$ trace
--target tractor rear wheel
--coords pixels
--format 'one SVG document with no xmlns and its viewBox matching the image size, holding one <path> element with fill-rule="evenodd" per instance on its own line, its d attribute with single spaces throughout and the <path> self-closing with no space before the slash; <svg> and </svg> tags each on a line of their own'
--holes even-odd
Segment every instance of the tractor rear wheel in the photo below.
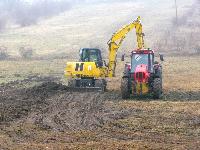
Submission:
<svg viewBox="0 0 200 150">
<path fill-rule="evenodd" d="M 159 78 L 155 78 L 153 82 L 153 98 L 156 99 L 160 99 L 162 95 L 162 80 Z"/>
<path fill-rule="evenodd" d="M 121 83 L 121 90 L 122 98 L 125 99 L 129 99 L 130 97 L 130 93 L 129 80 L 128 78 L 122 78 Z"/>
</svg>

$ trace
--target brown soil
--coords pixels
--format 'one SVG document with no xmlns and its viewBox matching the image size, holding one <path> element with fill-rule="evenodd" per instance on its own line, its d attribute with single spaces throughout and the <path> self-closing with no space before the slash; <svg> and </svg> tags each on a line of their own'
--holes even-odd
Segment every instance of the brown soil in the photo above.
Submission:
<svg viewBox="0 0 200 150">
<path fill-rule="evenodd" d="M 43 83 L 30 88 L 19 88 L 22 84 L 27 84 L 27 82 L 32 82 L 33 80 L 16 81 L 2 86 L 0 88 L 1 97 L 0 98 L 0 118 L 1 124 L 5 123 L 9 123 L 15 121 L 27 121 L 35 124 L 45 129 L 62 130 L 71 129 L 69 130 L 86 129 L 94 129 L 110 119 L 104 116 L 109 116 L 108 114 L 110 110 L 106 110 L 104 104 L 105 100 L 109 100 L 120 99 L 120 94 L 106 93 L 103 94 L 94 92 L 82 93 L 68 91 L 67 87 L 61 84 L 54 82 L 47 82 L 48 78 L 44 78 Z M 33 81 L 41 82 L 42 79 L 37 78 Z"/>
<path fill-rule="evenodd" d="M 108 138 L 114 138 L 118 140 L 138 140 L 142 135 L 135 137 L 122 132 L 130 128 L 124 125 L 120 121 L 129 117 L 136 117 L 146 114 L 145 120 L 146 118 L 148 121 L 148 116 L 155 115 L 162 112 L 155 110 L 148 110 L 142 108 L 126 106 L 125 108 L 115 104 L 123 102 L 119 91 L 109 91 L 105 93 L 87 92 L 89 93 L 81 92 L 70 92 L 68 88 L 61 84 L 57 83 L 57 79 L 48 77 L 40 78 L 42 77 L 31 77 L 23 81 L 17 81 L 0 86 L 0 131 L 5 135 L 11 137 L 12 141 L 17 142 L 25 141 L 29 142 L 37 139 L 38 133 L 36 134 L 37 129 L 40 131 L 61 133 L 64 132 L 97 131 L 101 132 L 96 136 L 100 139 L 105 136 Z M 199 100 L 200 92 L 185 92 L 181 91 L 166 91 L 161 101 L 183 101 L 183 102 Z M 186 123 L 193 123 L 198 124 L 200 119 L 197 116 L 191 120 L 191 115 L 186 115 L 178 114 L 180 122 L 184 118 Z M 154 100 L 147 98 L 142 98 L 134 98 L 129 101 L 150 102 Z M 160 135 L 154 135 L 160 140 L 166 140 L 161 133 Z M 155 136 L 148 133 L 148 136 L 143 136 L 144 140 Z M 166 124 L 173 123 L 173 119 L 168 118 Z M 26 88 L 26 86 L 34 82 L 35 86 Z M 139 127 L 135 127 L 135 130 L 147 130 Z M 163 118 L 159 117 L 159 121 L 164 122 Z M 118 129 L 122 130 L 121 133 L 117 131 Z M 27 127 L 24 125 L 31 125 L 31 127 Z M 152 139 L 154 143 L 157 141 Z"/>
</svg>

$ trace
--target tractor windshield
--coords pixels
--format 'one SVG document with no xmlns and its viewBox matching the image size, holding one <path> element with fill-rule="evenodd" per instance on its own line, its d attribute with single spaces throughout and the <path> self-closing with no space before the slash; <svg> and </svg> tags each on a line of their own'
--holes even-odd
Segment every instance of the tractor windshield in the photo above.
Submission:
<svg viewBox="0 0 200 150">
<path fill-rule="evenodd" d="M 132 59 L 131 68 L 131 72 L 135 72 L 136 67 L 139 65 L 143 64 L 148 66 L 148 70 L 151 71 L 152 69 L 150 66 L 152 65 L 148 64 L 152 62 L 152 55 L 146 54 L 133 54 Z"/>
</svg>

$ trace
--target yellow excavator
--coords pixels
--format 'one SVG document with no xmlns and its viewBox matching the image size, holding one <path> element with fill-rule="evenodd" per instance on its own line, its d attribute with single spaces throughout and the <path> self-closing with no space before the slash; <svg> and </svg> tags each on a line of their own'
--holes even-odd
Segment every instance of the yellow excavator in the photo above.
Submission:
<svg viewBox="0 0 200 150">
<path fill-rule="evenodd" d="M 109 41 L 108 43 L 109 49 L 109 57 L 108 59 L 109 61 L 107 65 L 105 61 L 103 61 L 101 54 L 101 50 L 94 48 L 84 48 L 80 50 L 80 60 L 76 62 L 67 62 L 67 65 L 65 71 L 65 77 L 67 78 L 68 82 L 68 87 L 79 90 L 81 89 L 88 90 L 92 89 L 93 90 L 101 91 L 105 91 L 107 83 L 106 82 L 106 78 L 109 77 L 107 78 L 115 77 L 116 60 L 117 56 L 117 52 L 126 36 L 132 29 L 136 29 L 137 43 L 137 49 L 139 50 L 144 48 L 144 41 L 143 36 L 144 38 L 140 16 L 136 20 L 120 29 L 115 33 L 113 35 Z"/>
</svg>

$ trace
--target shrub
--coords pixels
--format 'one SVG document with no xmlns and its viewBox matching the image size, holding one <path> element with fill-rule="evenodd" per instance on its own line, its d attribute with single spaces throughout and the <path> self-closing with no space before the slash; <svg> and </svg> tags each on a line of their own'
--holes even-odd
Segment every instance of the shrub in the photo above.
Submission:
<svg viewBox="0 0 200 150">
<path fill-rule="evenodd" d="M 1 48 L 0 46 L 0 60 L 4 60 L 8 58 L 9 56 L 7 50 L 7 48 L 2 46 Z"/>
<path fill-rule="evenodd" d="M 195 52 L 198 54 L 200 54 L 200 46 L 198 46 L 195 48 Z"/>
<path fill-rule="evenodd" d="M 33 49 L 30 47 L 20 47 L 19 52 L 20 56 L 25 59 L 31 59 L 33 57 L 34 53 L 34 49 Z"/>
</svg>

